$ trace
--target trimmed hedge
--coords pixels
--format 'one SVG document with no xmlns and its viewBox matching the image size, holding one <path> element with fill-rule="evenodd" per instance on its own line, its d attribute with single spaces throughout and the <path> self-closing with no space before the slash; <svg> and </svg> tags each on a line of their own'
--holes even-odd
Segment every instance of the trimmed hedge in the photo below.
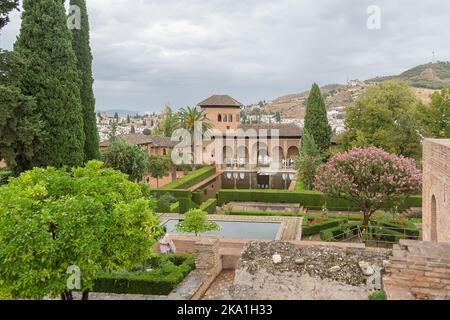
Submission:
<svg viewBox="0 0 450 320">
<path fill-rule="evenodd" d="M 202 204 L 201 204 L 200 208 L 201 210 L 206 212 L 209 214 L 214 214 L 216 210 L 217 204 L 217 200 L 215 199 L 210 199 Z"/>
<path fill-rule="evenodd" d="M 282 212 L 262 211 L 237 211 L 232 210 L 234 211 L 228 211 L 227 210 L 226 215 L 239 216 L 260 216 L 264 217 L 265 216 L 274 217 L 278 216 L 283 217 L 300 217 L 304 215 L 305 214 L 292 213 L 286 212 Z"/>
<path fill-rule="evenodd" d="M 165 186 L 161 189 L 165 190 L 176 189 L 187 189 L 201 182 L 216 173 L 216 167 L 209 166 L 197 170 L 181 178 L 176 181 Z"/>
<path fill-rule="evenodd" d="M 162 195 L 166 194 L 170 194 L 174 196 L 178 202 L 179 204 L 177 213 L 184 213 L 188 211 L 192 208 L 193 208 L 197 207 L 193 205 L 192 198 L 192 192 L 189 190 L 176 190 L 172 189 L 168 190 L 162 189 L 152 189 L 151 191 L 151 195 L 156 198 L 160 198 Z M 163 213 L 167 213 L 165 212 L 160 210 L 167 210 L 167 208 L 163 207 L 158 204 L 157 211 L 158 212 Z"/>
<path fill-rule="evenodd" d="M 240 202 L 252 202 L 275 203 L 297 203 L 302 205 L 311 210 L 321 210 L 325 204 L 330 211 L 359 211 L 360 209 L 352 202 L 346 199 L 330 197 L 319 192 L 309 191 L 295 192 L 291 192 L 279 190 L 220 190 L 217 196 L 219 206 L 235 201 Z M 414 207 L 421 207 L 421 196 L 412 196 L 405 200 L 399 209 L 404 210 Z M 385 209 L 389 209 L 393 207 L 393 203 L 387 205 Z"/>
<path fill-rule="evenodd" d="M 419 237 L 420 233 L 416 225 L 410 221 L 406 221 L 404 226 L 399 225 L 387 220 L 381 220 L 377 221 L 378 226 L 390 228 L 391 228 L 395 229 L 391 231 L 396 231 L 402 234 L 406 234 L 408 236 L 415 237 Z"/>
<path fill-rule="evenodd" d="M 191 256 L 187 255 L 159 256 L 150 260 L 146 265 L 155 270 L 149 272 L 137 271 L 135 272 L 129 271 L 109 273 L 99 273 L 94 281 L 93 292 L 124 294 L 162 295 L 167 295 L 176 288 L 179 283 L 195 268 L 195 259 Z"/>
<path fill-rule="evenodd" d="M 330 229 L 336 227 L 340 227 L 342 224 L 347 223 L 347 220 L 343 218 L 344 219 L 328 219 L 324 221 L 312 224 L 313 225 L 303 225 L 302 231 L 302 235 L 307 236 L 318 234 L 322 231 L 328 229 Z"/>
<path fill-rule="evenodd" d="M 330 242 L 334 242 L 334 241 L 352 238 L 356 233 L 358 227 L 359 226 L 355 225 L 344 224 L 337 227 L 332 228 L 320 231 L 320 237 L 322 241 Z"/>
</svg>

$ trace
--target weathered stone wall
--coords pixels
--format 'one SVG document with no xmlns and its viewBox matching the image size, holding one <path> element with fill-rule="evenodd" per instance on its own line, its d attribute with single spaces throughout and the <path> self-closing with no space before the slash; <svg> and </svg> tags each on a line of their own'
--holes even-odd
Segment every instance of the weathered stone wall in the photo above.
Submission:
<svg viewBox="0 0 450 320">
<path fill-rule="evenodd" d="M 395 246 L 393 252 L 393 257 L 384 263 L 387 275 L 383 278 L 384 287 L 389 300 L 399 300 L 450 299 L 450 244 L 428 242 L 408 241 L 401 241 L 399 245 Z"/>
<path fill-rule="evenodd" d="M 344 247 L 321 245 L 316 246 L 310 244 L 302 246 L 287 242 L 249 242 L 246 246 L 237 267 L 234 284 L 230 290 L 233 299 L 278 300 L 368 300 L 369 295 L 376 289 L 381 289 L 381 276 L 383 261 L 387 259 L 390 254 L 390 250 L 379 250 L 354 247 Z"/>
<path fill-rule="evenodd" d="M 444 242 L 450 242 L 450 140 L 425 140 L 423 146 L 423 237 L 424 241 Z"/>
</svg>

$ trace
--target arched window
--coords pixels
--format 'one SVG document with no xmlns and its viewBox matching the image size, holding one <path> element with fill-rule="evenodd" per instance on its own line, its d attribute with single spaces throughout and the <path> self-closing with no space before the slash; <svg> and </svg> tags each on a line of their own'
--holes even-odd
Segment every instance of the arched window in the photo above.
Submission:
<svg viewBox="0 0 450 320">
<path fill-rule="evenodd" d="M 437 220 L 437 203 L 436 198 L 433 194 L 432 198 L 431 209 L 431 222 L 430 220 L 431 228 L 431 233 L 430 235 L 431 239 L 429 239 L 433 242 L 437 242 L 438 240 Z"/>
<path fill-rule="evenodd" d="M 226 115 L 224 115 L 223 120 L 223 122 L 228 122 L 228 116 Z"/>
<path fill-rule="evenodd" d="M 229 117 L 229 122 L 233 122 L 233 115 L 230 114 Z"/>
<path fill-rule="evenodd" d="M 218 116 L 218 122 L 222 122 L 222 116 L 220 113 Z"/>
</svg>

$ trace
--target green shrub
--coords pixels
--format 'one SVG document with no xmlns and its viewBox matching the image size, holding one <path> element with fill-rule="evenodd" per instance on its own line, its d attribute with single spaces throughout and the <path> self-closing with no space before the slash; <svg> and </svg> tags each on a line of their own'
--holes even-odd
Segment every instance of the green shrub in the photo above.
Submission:
<svg viewBox="0 0 450 320">
<path fill-rule="evenodd" d="M 217 204 L 217 200 L 215 199 L 209 199 L 209 200 L 203 203 L 200 207 L 201 210 L 206 212 L 209 214 L 214 214 L 216 210 Z"/>
<path fill-rule="evenodd" d="M 404 226 L 393 223 L 395 222 L 384 220 L 380 220 L 376 222 L 378 226 L 382 227 L 393 228 L 391 229 L 385 229 L 383 230 L 388 230 L 395 231 L 402 234 L 406 235 L 410 237 L 419 237 L 420 233 L 416 225 L 413 223 L 409 221 L 405 221 L 405 225 Z"/>
<path fill-rule="evenodd" d="M 373 301 L 382 300 L 387 300 L 387 296 L 385 292 L 383 291 L 376 291 L 370 295 L 369 296 L 369 300 Z"/>
<path fill-rule="evenodd" d="M 162 188 L 163 189 L 167 190 L 172 189 L 188 189 L 195 185 L 199 183 L 216 173 L 216 168 L 211 166 L 209 166 L 197 170 L 185 176 L 170 184 L 169 184 Z"/>
<path fill-rule="evenodd" d="M 164 295 L 168 295 L 195 267 L 195 261 L 192 256 L 182 255 L 167 256 L 159 255 L 144 263 L 145 268 L 152 268 L 152 272 L 136 271 L 125 271 L 109 273 L 99 273 L 94 281 L 93 292 L 98 292 L 124 294 Z"/>
<path fill-rule="evenodd" d="M 336 227 L 324 230 L 320 232 L 320 236 L 322 241 L 330 242 L 348 239 L 352 238 L 355 234 L 358 229 L 358 225 L 342 224 L 341 225 Z"/>
<path fill-rule="evenodd" d="M 303 225 L 302 233 L 304 236 L 308 236 L 318 234 L 322 231 L 336 227 L 340 227 L 343 224 L 347 222 L 347 220 L 343 218 L 341 219 L 328 219 L 321 222 L 315 223 L 311 225 Z"/>
<path fill-rule="evenodd" d="M 12 174 L 11 170 L 2 168 L 4 169 L 0 169 L 0 185 L 5 184 L 7 183 L 9 179 L 12 175 Z"/>
</svg>

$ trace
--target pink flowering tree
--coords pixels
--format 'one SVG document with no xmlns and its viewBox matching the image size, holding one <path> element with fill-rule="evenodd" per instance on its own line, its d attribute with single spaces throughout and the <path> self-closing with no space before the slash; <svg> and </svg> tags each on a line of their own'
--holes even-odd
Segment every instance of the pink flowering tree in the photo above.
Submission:
<svg viewBox="0 0 450 320">
<path fill-rule="evenodd" d="M 408 196 L 420 192 L 422 183 L 421 173 L 416 167 L 414 160 L 389 153 L 381 149 L 376 148 L 356 149 L 335 155 L 328 163 L 319 167 L 315 180 L 315 188 L 320 191 L 330 196 L 348 199 L 354 203 L 360 208 L 364 215 L 364 222 L 363 226 L 367 228 L 371 217 L 376 211 L 384 207 L 393 200 Z"/>
</svg>

